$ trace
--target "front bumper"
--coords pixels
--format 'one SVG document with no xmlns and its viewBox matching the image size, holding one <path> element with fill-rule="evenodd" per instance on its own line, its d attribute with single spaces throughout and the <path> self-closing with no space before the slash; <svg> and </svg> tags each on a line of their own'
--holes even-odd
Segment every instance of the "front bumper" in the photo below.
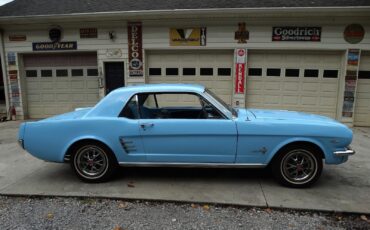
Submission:
<svg viewBox="0 0 370 230">
<path fill-rule="evenodd" d="M 333 152 L 334 155 L 338 157 L 348 156 L 353 155 L 355 154 L 355 150 L 353 150 L 349 145 L 346 149 L 345 147 L 345 150 L 342 150 Z"/>
</svg>

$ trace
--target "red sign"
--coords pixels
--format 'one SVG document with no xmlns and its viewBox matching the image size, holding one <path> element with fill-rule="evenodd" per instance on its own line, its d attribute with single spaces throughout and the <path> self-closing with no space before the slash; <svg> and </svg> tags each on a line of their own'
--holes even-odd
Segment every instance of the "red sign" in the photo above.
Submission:
<svg viewBox="0 0 370 230">
<path fill-rule="evenodd" d="M 9 35 L 9 41 L 26 41 L 27 38 L 26 35 Z"/>
<path fill-rule="evenodd" d="M 132 77 L 142 77 L 143 75 L 143 63 L 142 42 L 142 26 L 141 22 L 129 22 L 128 25 L 128 44 L 129 66 L 129 76 Z"/>
<path fill-rule="evenodd" d="M 237 49 L 235 53 L 236 54 L 236 58 L 235 75 L 236 73 L 235 80 L 235 94 L 244 94 L 245 85 L 244 87 L 245 78 L 246 52 L 246 50 L 244 49 Z"/>
</svg>

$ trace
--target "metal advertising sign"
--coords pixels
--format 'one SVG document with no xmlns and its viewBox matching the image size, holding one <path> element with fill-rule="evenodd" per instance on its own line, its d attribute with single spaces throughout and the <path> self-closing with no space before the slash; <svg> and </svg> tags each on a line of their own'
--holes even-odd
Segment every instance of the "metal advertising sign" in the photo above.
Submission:
<svg viewBox="0 0 370 230">
<path fill-rule="evenodd" d="M 349 24 L 345 29 L 343 34 L 344 38 L 347 42 L 352 44 L 356 44 L 362 41 L 364 37 L 365 33 L 365 31 L 362 25 L 358 24 Z"/>
<path fill-rule="evenodd" d="M 199 27 L 197 28 L 171 28 L 170 31 L 170 45 L 173 46 L 206 46 L 206 38 L 207 34 L 206 27 Z"/>
<path fill-rule="evenodd" d="M 98 34 L 98 32 L 97 28 L 80 28 L 80 38 L 97 38 Z"/>
<path fill-rule="evenodd" d="M 249 40 L 249 32 L 246 28 L 246 24 L 245 22 L 242 22 L 238 23 L 238 29 L 236 32 L 235 30 L 234 39 L 239 41 L 237 42 L 239 43 L 247 43 L 247 40 Z"/>
<path fill-rule="evenodd" d="M 272 32 L 272 41 L 301 41 L 320 42 L 321 40 L 321 27 L 294 27 L 288 26 L 286 27 L 273 27 Z"/>
<path fill-rule="evenodd" d="M 73 41 L 72 42 L 68 41 L 70 42 L 36 42 L 32 43 L 33 51 L 44 51 L 61 50 L 76 50 L 77 48 L 77 42 Z"/>
<path fill-rule="evenodd" d="M 128 25 L 128 44 L 129 66 L 129 76 L 132 77 L 143 77 L 143 62 L 142 41 L 142 26 L 141 22 L 129 22 Z"/>
<path fill-rule="evenodd" d="M 347 60 L 346 67 L 347 71 L 346 72 L 345 82 L 344 101 L 343 99 L 342 116 L 344 117 L 353 117 L 353 113 L 355 100 L 355 94 L 357 82 L 357 76 L 359 64 L 360 50 L 356 49 L 349 49 L 347 53 Z"/>
<path fill-rule="evenodd" d="M 27 39 L 26 35 L 9 35 L 9 41 L 26 41 Z"/>
<path fill-rule="evenodd" d="M 235 76 L 235 94 L 244 94 L 245 89 L 244 88 L 245 75 L 246 55 L 246 50 L 244 49 L 236 49 L 235 55 L 236 57 Z"/>
</svg>

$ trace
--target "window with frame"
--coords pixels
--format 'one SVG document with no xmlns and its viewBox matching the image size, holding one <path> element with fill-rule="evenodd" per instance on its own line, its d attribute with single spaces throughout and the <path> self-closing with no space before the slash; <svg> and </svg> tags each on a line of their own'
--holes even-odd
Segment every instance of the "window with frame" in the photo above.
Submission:
<svg viewBox="0 0 370 230">
<path fill-rule="evenodd" d="M 28 78 L 32 78 L 37 77 L 37 70 L 26 70 L 25 73 L 26 73 L 26 77 Z"/>
<path fill-rule="evenodd" d="M 192 93 L 164 93 L 145 93 L 132 97 L 122 111 L 119 117 L 125 117 L 131 119 L 155 119 L 224 119 L 223 115 L 211 104 L 199 95 Z"/>
</svg>

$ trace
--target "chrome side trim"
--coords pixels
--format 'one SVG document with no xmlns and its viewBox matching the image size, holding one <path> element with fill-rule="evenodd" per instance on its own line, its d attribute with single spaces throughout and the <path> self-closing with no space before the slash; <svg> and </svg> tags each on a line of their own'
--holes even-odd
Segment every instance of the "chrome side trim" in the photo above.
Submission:
<svg viewBox="0 0 370 230">
<path fill-rule="evenodd" d="M 203 168 L 263 168 L 267 166 L 267 164 L 261 164 L 255 163 L 257 164 L 243 163 L 184 163 L 180 162 L 176 163 L 168 162 L 119 162 L 120 167 L 121 166 L 130 167 L 175 167 L 196 168 L 198 167 Z"/>
<path fill-rule="evenodd" d="M 338 157 L 348 156 L 350 155 L 354 155 L 355 153 L 355 149 L 354 151 L 351 147 L 347 147 L 346 150 L 337 151 L 333 152 L 334 155 Z"/>
</svg>

